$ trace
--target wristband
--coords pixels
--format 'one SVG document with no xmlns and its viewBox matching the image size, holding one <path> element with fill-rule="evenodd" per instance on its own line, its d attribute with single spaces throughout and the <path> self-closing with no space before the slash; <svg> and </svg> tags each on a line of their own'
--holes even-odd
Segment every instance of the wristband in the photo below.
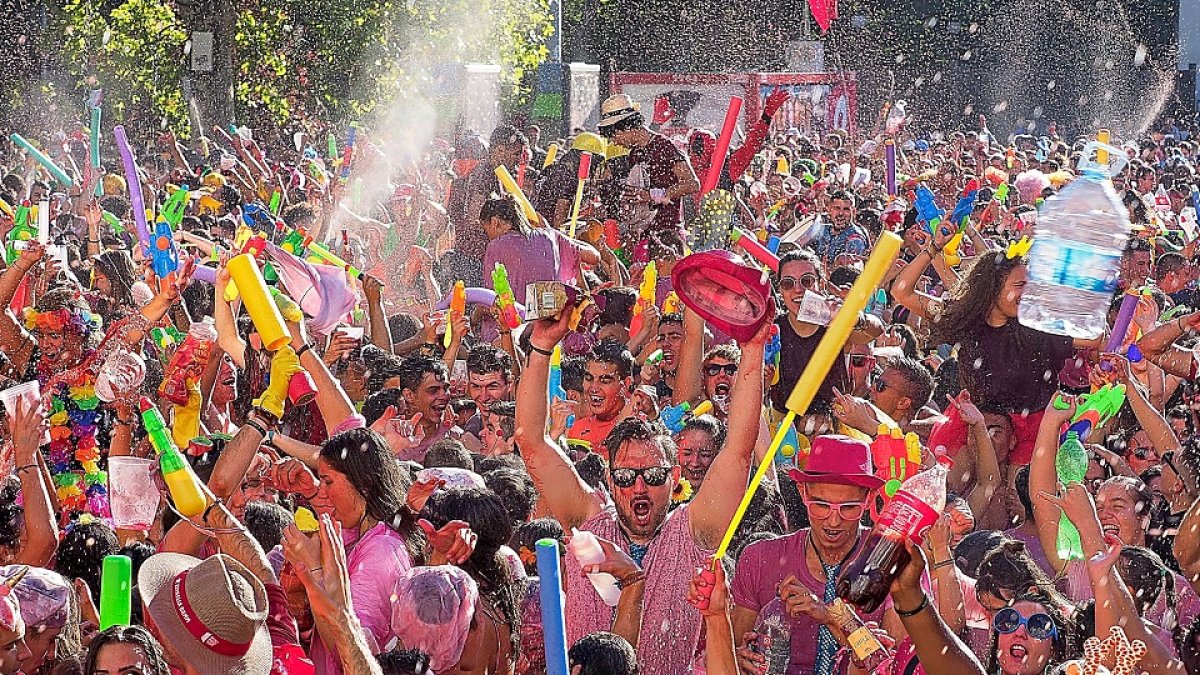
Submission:
<svg viewBox="0 0 1200 675">
<path fill-rule="evenodd" d="M 32 469 L 36 471 L 39 470 L 39 466 L 35 463 L 28 464 L 17 468 L 15 472 L 19 474 L 21 472 L 30 469 Z"/>
<path fill-rule="evenodd" d="M 937 570 L 954 564 L 954 561 L 951 559 L 947 559 L 947 560 L 936 562 L 932 565 L 932 570 Z"/>
<path fill-rule="evenodd" d="M 534 352 L 541 354 L 548 357 L 551 357 L 553 353 L 553 350 L 545 350 L 538 347 L 531 342 L 530 345 L 530 349 Z"/>
<path fill-rule="evenodd" d="M 921 601 L 914 610 L 905 611 L 894 605 L 893 606 L 898 616 L 902 618 L 910 618 L 920 613 L 928 607 L 929 603 L 929 599 L 928 595 L 923 594 Z"/>
<path fill-rule="evenodd" d="M 245 422 L 245 426 L 249 426 L 259 432 L 264 439 L 267 438 L 268 432 L 263 426 L 253 419 L 248 418 Z"/>
<path fill-rule="evenodd" d="M 304 353 L 311 350 L 311 344 L 305 343 L 302 347 L 298 349 L 295 353 L 298 360 Z"/>
</svg>

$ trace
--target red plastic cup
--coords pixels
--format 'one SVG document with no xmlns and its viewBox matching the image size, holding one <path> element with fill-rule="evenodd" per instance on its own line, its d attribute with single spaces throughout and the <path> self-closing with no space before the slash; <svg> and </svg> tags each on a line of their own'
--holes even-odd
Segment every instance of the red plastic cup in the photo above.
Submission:
<svg viewBox="0 0 1200 675">
<path fill-rule="evenodd" d="M 294 405 L 303 405 L 308 403 L 315 399 L 317 393 L 317 389 L 313 380 L 307 371 L 301 370 L 293 375 L 289 381 L 288 390 L 289 401 Z"/>
</svg>

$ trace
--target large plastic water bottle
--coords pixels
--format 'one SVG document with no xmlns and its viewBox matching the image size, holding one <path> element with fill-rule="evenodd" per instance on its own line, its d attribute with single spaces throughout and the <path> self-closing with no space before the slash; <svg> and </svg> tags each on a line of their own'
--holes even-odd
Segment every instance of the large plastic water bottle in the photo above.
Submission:
<svg viewBox="0 0 1200 675">
<path fill-rule="evenodd" d="M 1088 339 L 1099 337 L 1107 327 L 1107 312 L 1117 281 L 1121 257 L 1130 231 L 1127 213 L 1114 190 L 1109 177 L 1113 170 L 1090 159 L 1098 148 L 1107 149 L 1118 172 L 1123 166 L 1125 154 L 1117 148 L 1091 142 L 1085 149 L 1079 167 L 1081 175 L 1058 194 L 1047 199 L 1038 216 L 1033 244 L 1028 256 L 1028 281 L 1018 310 L 1021 324 L 1049 333 Z"/>
<path fill-rule="evenodd" d="M 790 664 L 791 654 L 791 626 L 781 600 L 777 596 L 761 610 L 753 630 L 759 635 L 756 641 L 750 648 L 767 658 L 767 665 L 763 675 L 786 675 Z"/>
</svg>

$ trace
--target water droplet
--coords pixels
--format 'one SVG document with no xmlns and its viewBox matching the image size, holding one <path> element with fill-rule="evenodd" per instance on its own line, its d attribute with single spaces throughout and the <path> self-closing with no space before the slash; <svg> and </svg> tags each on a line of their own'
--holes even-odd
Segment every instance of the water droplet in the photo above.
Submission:
<svg viewBox="0 0 1200 675">
<path fill-rule="evenodd" d="M 938 71 L 933 75 L 932 80 L 933 82 L 938 83 L 942 81 L 943 77 L 943 71 Z"/>
<path fill-rule="evenodd" d="M 933 29 L 938 25 L 939 21 L 937 17 L 933 16 L 926 19 L 924 23 L 925 29 Z"/>
<path fill-rule="evenodd" d="M 973 369 L 977 370 L 981 368 L 982 364 L 982 357 L 977 357 L 974 361 L 972 365 Z"/>
<path fill-rule="evenodd" d="M 1148 53 L 1146 46 L 1140 43 L 1135 50 L 1134 61 L 1134 65 L 1140 67 L 1145 63 Z"/>
<path fill-rule="evenodd" d="M 1106 90 L 1103 96 L 1104 100 L 1107 101 L 1111 101 L 1115 93 L 1111 90 Z"/>
<path fill-rule="evenodd" d="M 1039 105 L 1034 108 L 1032 112 L 1034 117 L 1037 118 L 1041 118 L 1044 112 L 1044 108 Z"/>
<path fill-rule="evenodd" d="M 1107 59 L 1104 63 L 1104 68 L 1108 70 L 1113 70 L 1115 63 L 1113 59 Z"/>
<path fill-rule="evenodd" d="M 1047 89 L 1049 90 L 1053 90 L 1056 86 L 1056 81 L 1052 79 L 1047 82 Z"/>
<path fill-rule="evenodd" d="M 1052 376 L 1053 378 L 1053 373 L 1051 370 L 1047 369 L 1043 374 L 1043 380 L 1047 382 L 1049 382 L 1051 378 Z"/>
<path fill-rule="evenodd" d="M 993 106 L 993 113 L 998 113 L 1002 112 L 1006 110 L 1008 106 L 1007 100 L 1001 100 Z"/>
<path fill-rule="evenodd" d="M 961 61 L 968 61 L 972 59 L 973 53 L 972 49 L 967 49 L 969 50 L 964 51 L 960 57 Z"/>
</svg>

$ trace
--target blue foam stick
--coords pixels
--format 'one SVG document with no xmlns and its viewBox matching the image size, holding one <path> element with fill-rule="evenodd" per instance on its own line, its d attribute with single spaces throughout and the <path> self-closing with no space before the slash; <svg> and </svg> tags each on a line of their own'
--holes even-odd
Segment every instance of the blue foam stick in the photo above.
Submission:
<svg viewBox="0 0 1200 675">
<path fill-rule="evenodd" d="M 559 546 L 557 540 L 545 538 L 536 542 L 536 550 L 544 641 L 547 675 L 568 675 L 569 669 L 567 654 L 565 619 L 564 614 L 564 596 L 561 585 Z"/>
</svg>

